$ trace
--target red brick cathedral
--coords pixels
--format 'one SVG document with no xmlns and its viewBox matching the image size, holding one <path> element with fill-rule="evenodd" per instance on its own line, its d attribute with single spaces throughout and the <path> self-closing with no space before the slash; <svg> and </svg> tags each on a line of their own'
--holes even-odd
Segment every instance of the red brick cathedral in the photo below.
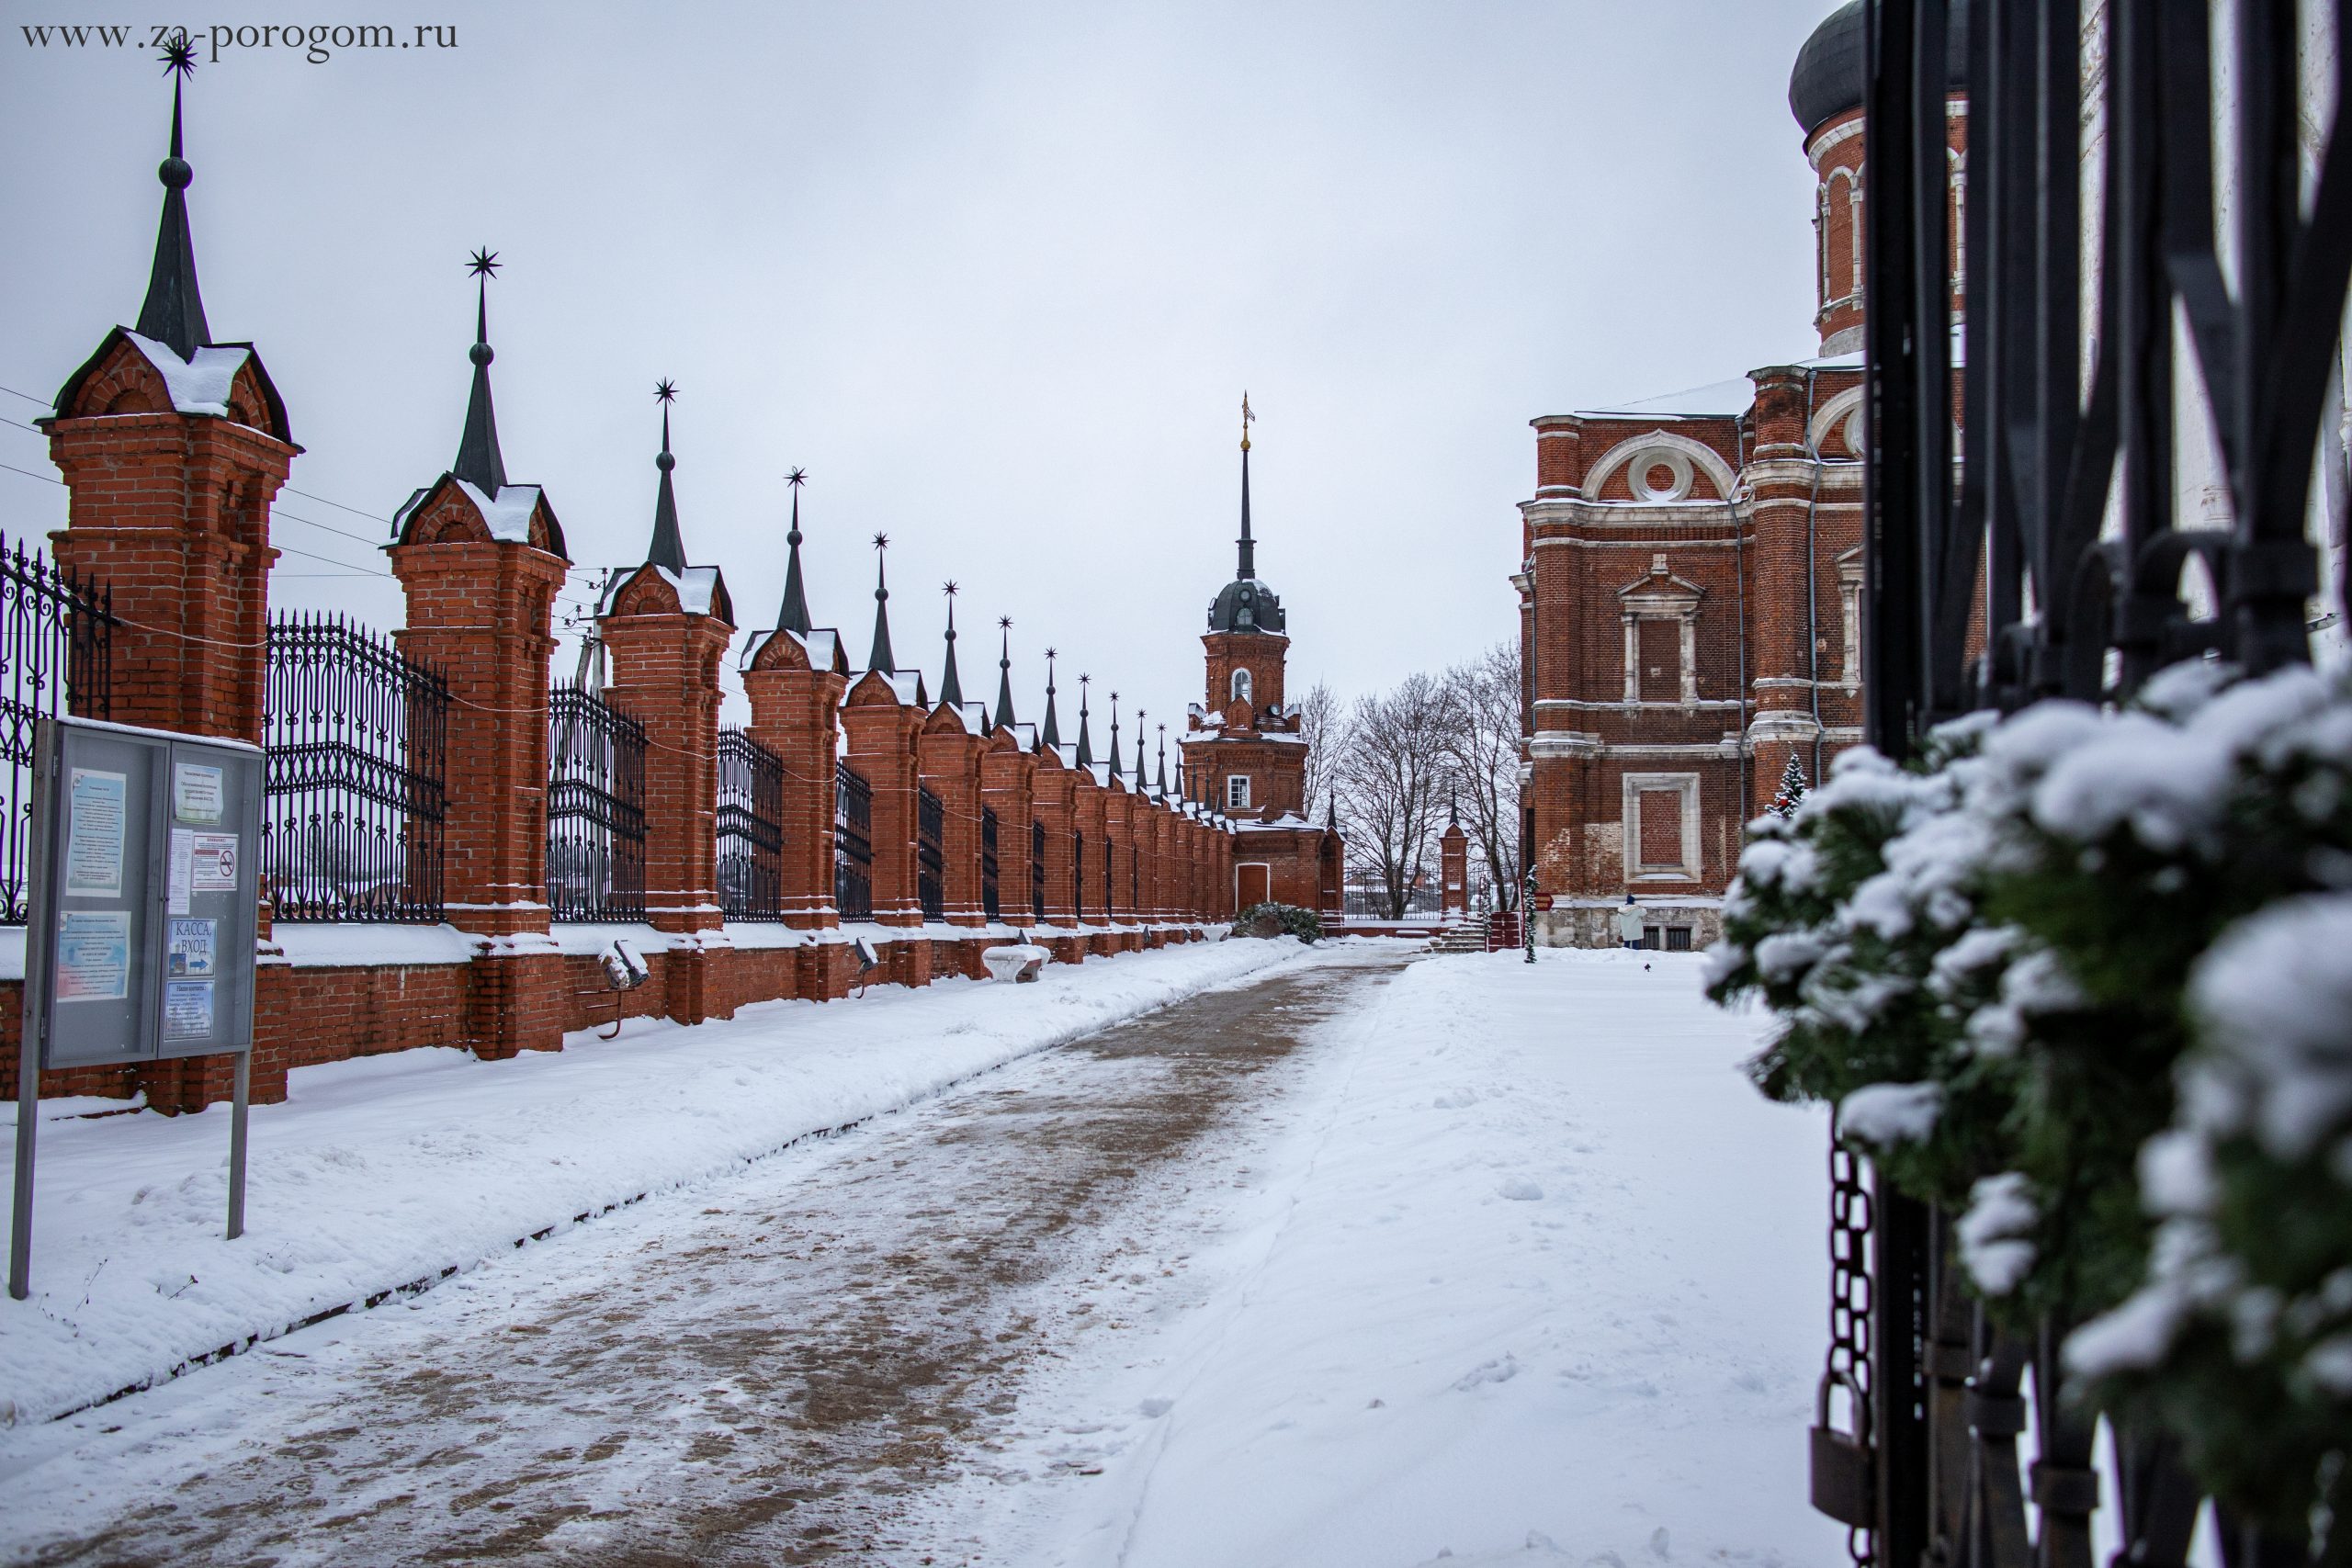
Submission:
<svg viewBox="0 0 2352 1568">
<path fill-rule="evenodd" d="M 1233 855 L 1237 909 L 1271 899 L 1337 917 L 1343 907 L 1340 839 L 1329 806 L 1322 827 L 1308 818 L 1306 783 L 1308 746 L 1298 705 L 1285 702 L 1286 618 L 1273 588 L 1257 576 L 1250 497 L 1250 412 L 1244 396 L 1241 449 L 1240 528 L 1236 575 L 1209 605 L 1205 636 L 1206 701 L 1190 706 L 1182 755 L 1193 797 L 1224 812 L 1236 829 Z"/>
<path fill-rule="evenodd" d="M 1862 14 L 1857 0 L 1826 19 L 1798 53 L 1789 96 L 1815 175 L 1818 357 L 1759 368 L 1727 382 L 1623 406 L 1537 418 L 1537 491 L 1521 508 L 1521 631 L 1527 707 L 1523 804 L 1541 940 L 1553 945 L 1614 945 L 1617 916 L 1630 893 L 1654 945 L 1679 949 L 1713 942 L 1747 821 L 1770 805 L 1792 756 L 1809 784 L 1860 733 L 1863 261 Z M 1955 208 L 1965 183 L 1966 104 L 1954 79 L 1947 104 Z M 1964 6 L 1954 4 L 1952 28 L 1964 29 Z"/>
</svg>

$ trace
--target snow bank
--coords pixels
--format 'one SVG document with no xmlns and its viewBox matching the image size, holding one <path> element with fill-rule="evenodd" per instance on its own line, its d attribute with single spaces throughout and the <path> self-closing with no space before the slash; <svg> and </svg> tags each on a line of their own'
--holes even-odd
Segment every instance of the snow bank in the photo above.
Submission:
<svg viewBox="0 0 2352 1568">
<path fill-rule="evenodd" d="M 723 1170 L 797 1139 L 898 1108 L 973 1074 L 1262 969 L 1343 958 L 1348 943 L 1308 950 L 1287 939 L 1191 945 L 1048 969 L 1039 984 L 1016 987 L 948 979 L 921 990 L 879 986 L 860 1000 L 762 1003 L 695 1029 L 636 1019 L 610 1043 L 587 1032 L 568 1036 L 566 1050 L 484 1064 L 456 1049 L 410 1051 L 295 1070 L 288 1103 L 253 1109 L 246 1236 L 224 1241 L 228 1108 L 170 1119 L 152 1111 L 42 1125 L 35 1208 L 32 1299 L 0 1304 L 0 1427 L 47 1418 L 171 1375 L 191 1361 L 413 1284 L 428 1284 L 549 1229 Z"/>
<path fill-rule="evenodd" d="M 1443 956 L 1419 963 L 1325 1028 L 1280 1100 L 1282 1122 L 1238 1179 L 1202 1185 L 1176 1201 L 1207 1211 L 1162 1244 L 1140 1229 L 1137 1284 L 1107 1286 L 1093 1317 L 1129 1322 L 1067 1343 L 1011 1418 L 1025 1435 L 938 1503 L 946 1545 L 1040 1568 L 1362 1568 L 1365 1565 L 1843 1562 L 1843 1530 L 1808 1508 L 1804 1448 L 1823 1347 L 1826 1114 L 1764 1102 L 1737 1069 L 1771 1021 L 1707 1005 L 1697 955 L 1546 950 L 1532 967 L 1515 954 Z M 1142 1271 L 1164 1244 L 1177 1280 Z"/>
</svg>

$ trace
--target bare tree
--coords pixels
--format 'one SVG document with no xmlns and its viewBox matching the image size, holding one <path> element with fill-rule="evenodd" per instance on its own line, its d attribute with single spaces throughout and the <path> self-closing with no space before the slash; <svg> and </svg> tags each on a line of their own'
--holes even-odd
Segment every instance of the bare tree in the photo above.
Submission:
<svg viewBox="0 0 2352 1568">
<path fill-rule="evenodd" d="M 1464 828 L 1489 873 L 1498 909 L 1517 908 L 1523 872 L 1521 818 L 1521 674 L 1520 649 L 1515 642 L 1503 642 L 1448 671 L 1444 682 L 1452 712 L 1447 746 L 1449 795 L 1458 798 Z"/>
<path fill-rule="evenodd" d="M 1301 734 L 1308 750 L 1301 814 L 1311 821 L 1317 818 L 1318 807 L 1329 806 L 1339 758 L 1345 748 L 1347 719 L 1338 698 L 1327 682 L 1317 682 L 1299 702 Z"/>
<path fill-rule="evenodd" d="M 1424 673 L 1415 673 L 1388 694 L 1360 698 L 1350 715 L 1346 744 L 1339 750 L 1335 783 L 1345 835 L 1357 863 L 1379 878 L 1392 920 L 1403 919 L 1411 891 L 1419 880 L 1442 818 L 1453 716 L 1445 683 Z"/>
</svg>

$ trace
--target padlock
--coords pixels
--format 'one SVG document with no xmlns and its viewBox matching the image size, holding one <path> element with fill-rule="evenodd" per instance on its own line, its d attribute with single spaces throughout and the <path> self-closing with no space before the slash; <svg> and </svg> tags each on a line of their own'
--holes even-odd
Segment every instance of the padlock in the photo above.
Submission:
<svg viewBox="0 0 2352 1568">
<path fill-rule="evenodd" d="M 1874 1455 L 1869 1440 L 1869 1405 L 1851 1372 L 1826 1371 L 1816 1392 L 1816 1421 L 1810 1433 L 1810 1490 L 1812 1506 L 1818 1511 L 1849 1527 L 1870 1528 L 1874 1522 Z M 1829 1417 L 1829 1398 L 1832 1386 L 1841 1382 L 1849 1393 L 1856 1431 L 1849 1434 L 1832 1427 Z"/>
</svg>

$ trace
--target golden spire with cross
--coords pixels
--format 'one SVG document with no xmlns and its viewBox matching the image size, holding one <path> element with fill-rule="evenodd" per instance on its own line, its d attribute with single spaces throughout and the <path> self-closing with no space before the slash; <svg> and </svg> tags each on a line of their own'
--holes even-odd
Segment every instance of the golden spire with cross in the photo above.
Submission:
<svg viewBox="0 0 2352 1568">
<path fill-rule="evenodd" d="M 1241 404 L 1242 435 L 1240 445 L 1242 450 L 1246 452 L 1250 448 L 1249 427 L 1254 421 L 1254 414 L 1250 408 L 1248 392 L 1244 390 Z"/>
</svg>

